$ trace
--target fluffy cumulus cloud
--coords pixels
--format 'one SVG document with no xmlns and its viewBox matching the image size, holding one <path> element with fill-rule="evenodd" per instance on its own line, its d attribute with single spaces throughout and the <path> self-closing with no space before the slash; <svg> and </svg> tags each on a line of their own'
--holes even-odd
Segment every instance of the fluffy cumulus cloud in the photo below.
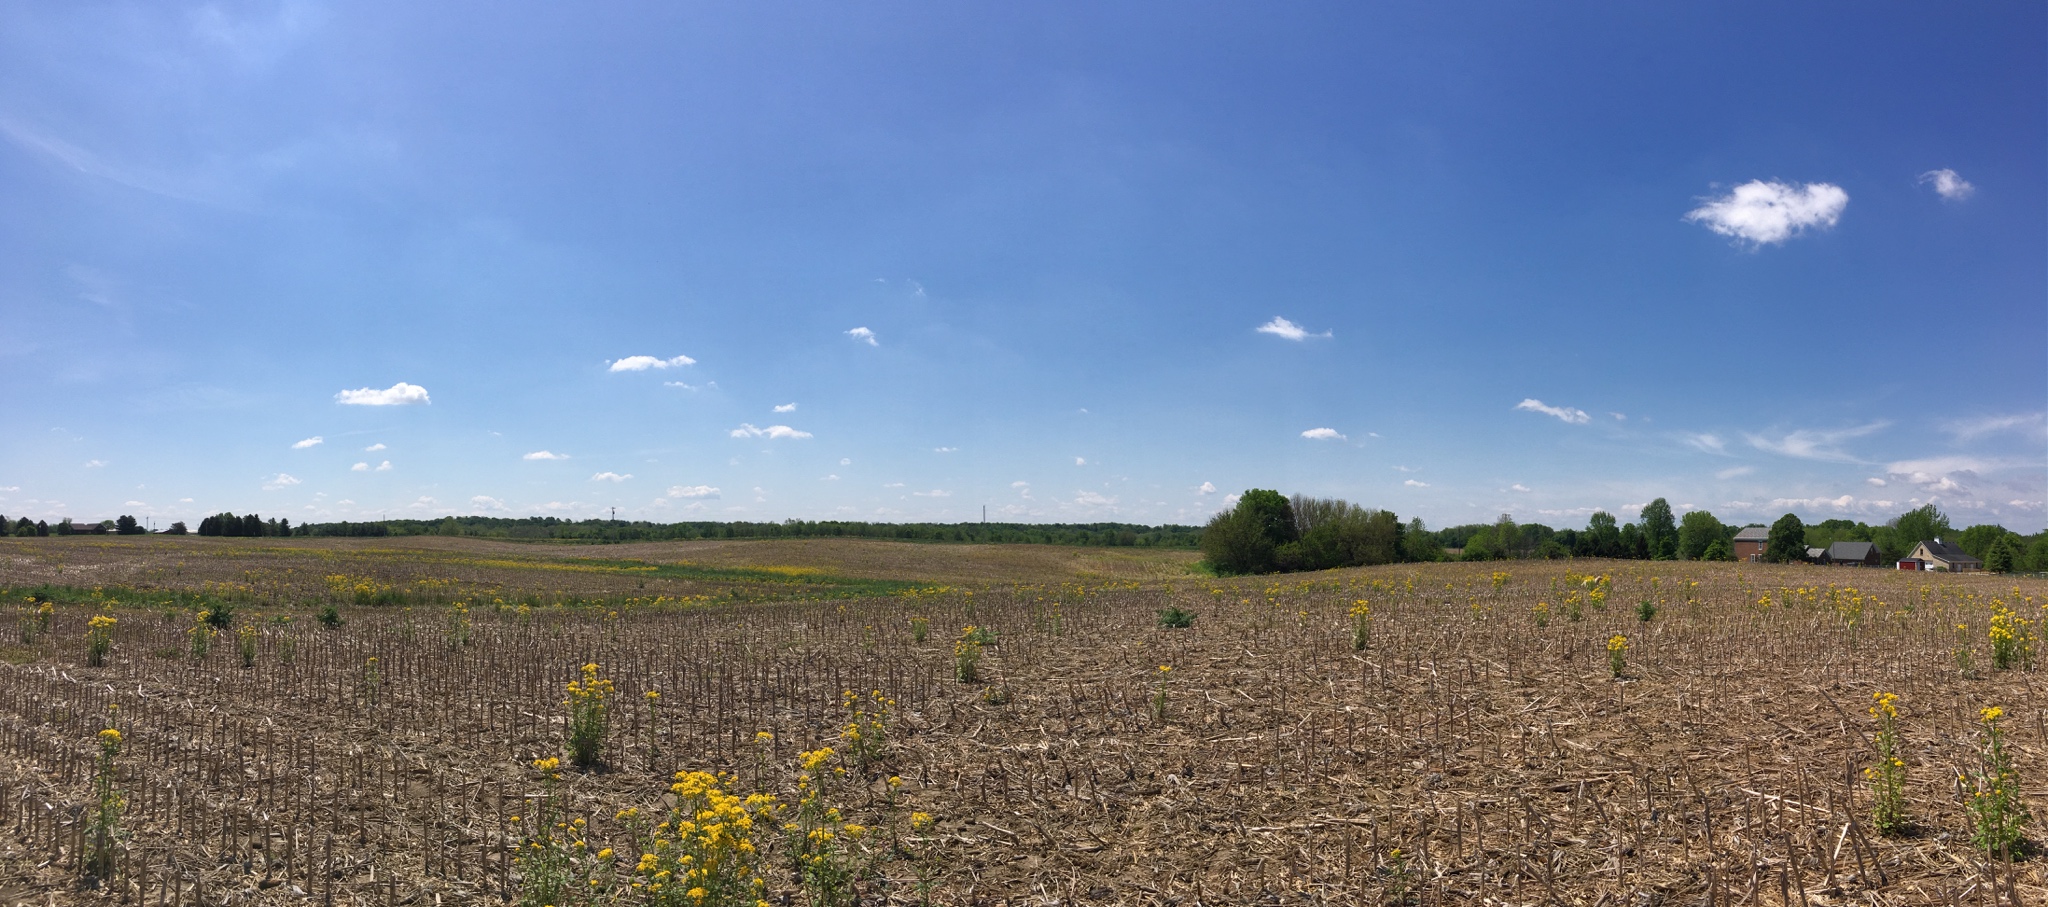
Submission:
<svg viewBox="0 0 2048 907">
<path fill-rule="evenodd" d="M 1533 412 L 1553 416 L 1569 424 L 1586 424 L 1591 421 L 1588 413 L 1580 409 L 1547 405 L 1535 398 L 1528 398 L 1515 405 L 1514 410 Z"/>
<path fill-rule="evenodd" d="M 796 410 L 799 405 L 794 402 L 778 405 L 773 406 L 773 412 L 779 414 L 792 412 Z"/>
<path fill-rule="evenodd" d="M 1892 480 L 1917 486 L 1925 492 L 1934 493 L 1963 491 L 1979 480 L 1982 474 L 1995 468 L 1999 464 L 1964 456 L 1953 456 L 1901 461 L 1889 464 L 1886 468 L 1887 476 Z"/>
<path fill-rule="evenodd" d="M 1420 488 L 1424 488 L 1431 487 L 1429 483 L 1413 479 L 1404 480 L 1403 485 L 1407 487 Z"/>
<path fill-rule="evenodd" d="M 390 460 L 384 460 L 376 467 L 374 471 L 380 472 L 391 471 L 394 467 Z"/>
<path fill-rule="evenodd" d="M 959 448 L 950 446 L 943 446 L 932 449 L 935 453 L 946 454 L 957 452 Z"/>
<path fill-rule="evenodd" d="M 706 485 L 696 485 L 694 486 L 672 486 L 667 491 L 667 496 L 671 498 L 692 499 L 716 499 L 722 496 L 719 488 Z"/>
<path fill-rule="evenodd" d="M 472 510 L 484 512 L 501 512 L 509 509 L 503 502 L 493 497 L 485 495 L 475 495 L 469 501 Z"/>
<path fill-rule="evenodd" d="M 634 355 L 610 362 L 608 372 L 645 371 L 651 369 L 665 369 L 696 364 L 696 360 L 684 355 L 679 355 L 665 359 L 646 355 Z"/>
<path fill-rule="evenodd" d="M 1889 426 L 1888 422 L 1879 421 L 1851 428 L 1834 430 L 1796 430 L 1777 437 L 1745 433 L 1745 439 L 1755 448 L 1790 457 L 1829 462 L 1857 463 L 1857 458 L 1840 448 L 1843 442 L 1871 434 Z"/>
<path fill-rule="evenodd" d="M 290 448 L 297 450 L 300 449 L 307 449 L 324 443 L 324 438 L 320 436 L 315 436 L 293 443 Z"/>
<path fill-rule="evenodd" d="M 351 467 L 351 471 L 360 472 L 369 471 L 371 466 L 366 462 L 357 462 Z"/>
<path fill-rule="evenodd" d="M 1685 220 L 1704 225 L 1713 232 L 1757 246 L 1783 242 L 1809 230 L 1830 228 L 1836 224 L 1849 200 L 1847 193 L 1839 187 L 1828 183 L 1809 183 L 1802 186 L 1772 181 L 1753 180 L 1735 188 L 1725 196 L 1703 200 L 1703 205 L 1685 214 Z"/>
<path fill-rule="evenodd" d="M 799 440 L 813 438 L 811 433 L 795 429 L 786 425 L 773 425 L 763 428 L 744 422 L 739 428 L 730 431 L 730 436 L 736 438 L 746 438 L 791 439 Z"/>
<path fill-rule="evenodd" d="M 1840 513 L 1890 513 L 1900 506 L 1894 501 L 1861 499 L 1845 494 L 1834 498 L 1819 497 L 1805 498 L 1779 498 L 1771 500 L 1762 509 L 1767 512 L 1800 511 L 1830 511 Z"/>
<path fill-rule="evenodd" d="M 1316 440 L 1347 440 L 1346 436 L 1332 428 L 1324 427 L 1319 427 L 1303 431 L 1300 436 L 1305 439 Z"/>
<path fill-rule="evenodd" d="M 550 461 L 571 459 L 569 455 L 555 453 L 548 450 L 539 450 L 522 455 L 522 459 L 529 461 Z"/>
<path fill-rule="evenodd" d="M 1520 483 L 1516 483 L 1510 486 L 1510 491 L 1520 493 L 1528 493 L 1532 491 L 1532 489 Z"/>
<path fill-rule="evenodd" d="M 1310 333 L 1307 329 L 1283 317 L 1277 317 L 1255 329 L 1257 332 L 1271 334 L 1292 341 L 1302 341 L 1311 337 L 1331 337 L 1332 333 L 1326 330 L 1319 334 Z"/>
<path fill-rule="evenodd" d="M 1084 457 L 1076 456 L 1074 459 L 1075 466 L 1080 467 L 1087 465 L 1087 461 Z"/>
<path fill-rule="evenodd" d="M 1208 495 L 1216 493 L 1218 489 L 1212 482 L 1206 481 L 1201 484 L 1197 490 L 1199 494 Z"/>
<path fill-rule="evenodd" d="M 301 484 L 301 480 L 285 473 L 279 473 L 274 477 L 265 481 L 261 487 L 265 490 L 276 490 Z"/>
<path fill-rule="evenodd" d="M 845 331 L 846 335 L 859 342 L 864 342 L 871 346 L 879 346 L 875 332 L 865 326 L 861 326 Z"/>
<path fill-rule="evenodd" d="M 367 452 L 374 452 L 386 450 L 388 446 L 380 442 L 379 441 L 363 449 Z"/>
<path fill-rule="evenodd" d="M 1918 180 L 1921 184 L 1931 184 L 1939 195 L 1945 200 L 1958 201 L 1971 197 L 1976 188 L 1951 169 L 1943 168 L 1923 173 Z"/>
<path fill-rule="evenodd" d="M 606 481 L 616 483 L 631 479 L 632 474 L 621 474 L 609 471 L 604 471 L 593 475 L 590 480 L 593 481 Z"/>
<path fill-rule="evenodd" d="M 401 381 L 386 389 L 380 390 L 367 387 L 339 392 L 334 396 L 337 402 L 344 405 L 379 406 L 430 404 L 429 394 L 425 388 Z"/>
</svg>

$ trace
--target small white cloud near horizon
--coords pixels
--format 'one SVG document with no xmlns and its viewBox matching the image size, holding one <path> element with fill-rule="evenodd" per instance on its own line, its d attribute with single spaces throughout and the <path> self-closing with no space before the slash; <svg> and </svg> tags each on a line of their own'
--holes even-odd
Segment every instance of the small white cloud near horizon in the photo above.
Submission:
<svg viewBox="0 0 2048 907">
<path fill-rule="evenodd" d="M 706 485 L 696 485 L 694 486 L 672 486 L 667 491 L 667 496 L 673 498 L 696 499 L 714 499 L 722 497 L 719 488 Z"/>
<path fill-rule="evenodd" d="M 875 332 L 865 326 L 861 326 L 843 332 L 848 336 L 859 342 L 864 342 L 871 346 L 879 346 Z"/>
<path fill-rule="evenodd" d="M 471 498 L 469 503 L 473 509 L 489 511 L 505 511 L 509 509 L 503 502 L 493 497 L 485 495 L 476 495 Z"/>
<path fill-rule="evenodd" d="M 1878 477 L 1870 477 L 1866 479 L 1866 483 L 1875 487 L 1887 487 L 1889 483 L 1886 479 Z"/>
<path fill-rule="evenodd" d="M 756 427 L 750 423 L 743 423 L 741 427 L 730 431 L 730 436 L 736 438 L 752 438 L 765 437 L 771 439 L 808 439 L 814 437 L 811 433 L 795 429 L 786 425 L 772 425 L 765 428 Z"/>
<path fill-rule="evenodd" d="M 570 455 L 557 453 L 547 450 L 539 450 L 522 455 L 522 460 L 531 461 L 554 461 L 571 459 Z"/>
<path fill-rule="evenodd" d="M 784 404 L 776 405 L 772 408 L 774 413 L 786 413 L 795 411 L 799 405 L 794 402 Z"/>
<path fill-rule="evenodd" d="M 1404 480 L 1403 485 L 1408 487 L 1421 488 L 1431 487 L 1429 483 L 1413 479 Z"/>
<path fill-rule="evenodd" d="M 351 467 L 351 471 L 360 472 L 369 471 L 370 467 L 367 462 L 357 462 Z"/>
<path fill-rule="evenodd" d="M 615 472 L 605 471 L 593 475 L 589 481 L 607 481 L 615 483 L 621 482 L 632 478 L 632 474 L 619 474 Z"/>
<path fill-rule="evenodd" d="M 420 404 L 431 404 L 426 388 L 401 381 L 387 389 L 379 390 L 367 387 L 351 390 L 343 390 L 335 395 L 335 400 L 341 405 L 384 406 Z"/>
<path fill-rule="evenodd" d="M 1332 428 L 1324 427 L 1318 427 L 1301 432 L 1301 438 L 1315 440 L 1349 440 L 1346 436 Z"/>
<path fill-rule="evenodd" d="M 279 473 L 274 477 L 265 481 L 262 486 L 263 490 L 270 491 L 301 484 L 301 480 L 285 473 Z"/>
<path fill-rule="evenodd" d="M 1963 179 L 1955 170 L 1945 168 L 1924 172 L 1916 181 L 1921 184 L 1932 183 L 1937 193 L 1944 199 L 1950 201 L 1959 201 L 1969 198 L 1975 191 L 1974 185 Z"/>
<path fill-rule="evenodd" d="M 394 468 L 390 460 L 384 460 L 376 467 L 374 471 L 379 472 L 391 471 Z"/>
<path fill-rule="evenodd" d="M 1086 458 L 1077 456 L 1074 458 L 1075 466 L 1082 467 L 1087 465 Z"/>
<path fill-rule="evenodd" d="M 1519 483 L 1515 483 L 1510 486 L 1509 490 L 1514 492 L 1523 493 L 1528 493 L 1532 491 L 1532 489 Z"/>
<path fill-rule="evenodd" d="M 1569 424 L 1588 424 L 1591 420 L 1590 415 L 1582 410 L 1570 407 L 1550 406 L 1535 398 L 1526 398 L 1512 408 L 1516 410 L 1534 412 L 1553 416 Z"/>
<path fill-rule="evenodd" d="M 1206 481 L 1198 487 L 1197 492 L 1203 495 L 1207 495 L 1216 493 L 1218 489 L 1212 482 Z"/>
<path fill-rule="evenodd" d="M 387 445 L 381 442 L 379 442 L 364 448 L 365 452 L 373 452 L 382 451 L 387 449 Z"/>
<path fill-rule="evenodd" d="M 932 449 L 936 453 L 944 454 L 957 452 L 959 448 L 950 446 L 943 446 Z"/>
<path fill-rule="evenodd" d="M 307 449 L 324 443 L 324 438 L 320 436 L 313 436 L 297 442 L 291 445 L 291 449 Z"/>
<path fill-rule="evenodd" d="M 644 355 L 634 355 L 610 362 L 608 372 L 642 371 L 694 365 L 697 361 L 685 355 L 679 355 L 665 359 Z"/>
<path fill-rule="evenodd" d="M 941 498 L 950 497 L 953 493 L 947 490 L 936 489 L 926 492 L 913 492 L 912 496 L 924 497 Z"/>
<path fill-rule="evenodd" d="M 1329 338 L 1334 335 L 1328 330 L 1318 334 L 1312 334 L 1305 328 L 1283 317 L 1276 316 L 1273 320 L 1257 327 L 1255 332 L 1271 334 L 1292 341 L 1302 341 L 1311 337 Z"/>
<path fill-rule="evenodd" d="M 1736 187 L 1725 196 L 1703 200 L 1704 204 L 1684 215 L 1684 220 L 1701 224 L 1717 234 L 1733 237 L 1755 248 L 1788 240 L 1810 229 L 1826 229 L 1836 225 L 1849 200 L 1848 194 L 1838 186 L 1827 183 L 1810 183 L 1800 186 L 1774 181 L 1753 180 Z"/>
</svg>

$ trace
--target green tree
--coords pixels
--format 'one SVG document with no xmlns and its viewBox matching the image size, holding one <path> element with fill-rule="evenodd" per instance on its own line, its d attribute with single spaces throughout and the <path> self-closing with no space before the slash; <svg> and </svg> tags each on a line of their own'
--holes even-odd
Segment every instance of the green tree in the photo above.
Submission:
<svg viewBox="0 0 2048 907">
<path fill-rule="evenodd" d="M 1900 550 L 1909 550 L 1921 542 L 1954 535 L 1948 519 L 1934 504 L 1930 503 L 1903 514 L 1891 523 L 1896 533 L 1894 542 Z"/>
<path fill-rule="evenodd" d="M 1799 563 L 1805 560 L 1805 528 L 1802 522 L 1795 514 L 1787 513 L 1771 525 L 1767 539 L 1764 560 L 1773 563 Z"/>
<path fill-rule="evenodd" d="M 1272 490 L 1250 489 L 1243 494 L 1233 509 L 1217 514 L 1204 529 L 1200 546 L 1211 569 L 1224 575 L 1272 572 L 1277 566 L 1276 554 L 1280 547 L 1297 540 L 1297 532 L 1291 507 L 1287 498 Z"/>
<path fill-rule="evenodd" d="M 141 534 L 145 531 L 139 524 L 136 518 L 131 515 L 122 515 L 115 521 L 115 532 L 120 535 L 132 535 Z"/>
<path fill-rule="evenodd" d="M 2017 536 L 2008 533 L 1993 543 L 1982 557 L 1987 573 L 2011 573 L 2022 554 L 2017 542 Z"/>
<path fill-rule="evenodd" d="M 2042 532 L 2033 537 L 2024 549 L 2016 564 L 2016 571 L 2032 573 L 2048 572 L 2048 532 Z"/>
<path fill-rule="evenodd" d="M 177 521 L 172 523 L 165 534 L 181 536 L 187 534 L 187 525 L 181 521 Z"/>
<path fill-rule="evenodd" d="M 1659 497 L 1643 508 L 1641 515 L 1644 536 L 1650 558 L 1656 560 L 1670 560 L 1677 557 L 1677 529 L 1672 510 L 1665 498 Z"/>
<path fill-rule="evenodd" d="M 1444 555 L 1443 546 L 1435 534 L 1426 529 L 1426 524 L 1419 517 L 1411 520 L 1403 534 L 1403 554 L 1407 560 L 1422 562 L 1435 562 L 1443 559 Z"/>
<path fill-rule="evenodd" d="M 2002 526 L 1994 524 L 1980 524 L 1962 530 L 1953 541 L 1970 555 L 1986 561 L 1988 570 L 1988 555 L 1998 542 L 2014 534 Z"/>
<path fill-rule="evenodd" d="M 1604 511 L 1596 511 L 1588 518 L 1588 531 L 1581 537 L 1585 551 L 1579 552 L 1587 556 L 1613 558 L 1621 557 L 1623 553 L 1622 539 L 1614 516 Z"/>
<path fill-rule="evenodd" d="M 1710 542 L 1702 554 L 1701 559 L 1707 561 L 1731 561 L 1735 559 L 1730 541 L 1726 538 L 1716 538 Z"/>
<path fill-rule="evenodd" d="M 1728 528 L 1709 511 L 1697 510 L 1686 513 L 1679 521 L 1676 543 L 1677 557 L 1686 560 L 1702 560 L 1712 542 L 1726 538 Z"/>
<path fill-rule="evenodd" d="M 37 533 L 36 528 L 36 524 L 31 522 L 27 517 L 21 517 L 13 528 L 13 535 L 17 537 L 34 537 Z"/>
</svg>

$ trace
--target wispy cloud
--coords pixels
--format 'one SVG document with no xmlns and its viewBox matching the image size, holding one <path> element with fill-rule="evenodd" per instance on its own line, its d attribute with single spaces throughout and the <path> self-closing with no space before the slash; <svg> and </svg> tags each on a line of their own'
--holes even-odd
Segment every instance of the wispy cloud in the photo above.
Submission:
<svg viewBox="0 0 2048 907">
<path fill-rule="evenodd" d="M 1917 180 L 1922 184 L 1932 184 L 1939 195 L 1948 201 L 1960 201 L 1971 196 L 1975 190 L 1974 185 L 1966 181 L 1955 170 L 1945 168 L 1924 172 Z"/>
<path fill-rule="evenodd" d="M 1894 501 L 1861 499 L 1845 494 L 1834 498 L 1819 497 L 1803 498 L 1776 498 L 1764 505 L 1763 509 L 1767 511 L 1796 510 L 1828 510 L 1847 513 L 1889 512 L 1897 508 L 1898 504 Z"/>
<path fill-rule="evenodd" d="M 730 431 L 730 436 L 736 438 L 754 438 L 765 437 L 771 439 L 808 439 L 814 437 L 811 433 L 795 429 L 786 425 L 772 425 L 765 428 L 757 427 L 749 423 L 743 423 L 741 427 Z"/>
<path fill-rule="evenodd" d="M 1733 237 L 1754 247 L 1783 242 L 1808 230 L 1830 228 L 1836 224 L 1849 200 L 1847 193 L 1839 187 L 1829 183 L 1810 183 L 1800 186 L 1772 181 L 1753 180 L 1735 188 L 1725 196 L 1703 200 L 1704 204 L 1684 215 L 1685 220 L 1701 224 L 1717 234 Z"/>
<path fill-rule="evenodd" d="M 324 439 L 320 436 L 314 436 L 291 444 L 291 449 L 307 449 L 324 443 Z"/>
<path fill-rule="evenodd" d="M 380 406 L 420 404 L 430 404 L 428 392 L 423 387 L 400 381 L 388 389 L 378 390 L 366 387 L 353 390 L 345 390 L 336 394 L 335 398 L 338 403 L 346 405 Z"/>
<path fill-rule="evenodd" d="M 1318 440 L 1349 440 L 1346 436 L 1332 428 L 1324 427 L 1318 427 L 1301 432 L 1301 437 L 1305 439 Z"/>
<path fill-rule="evenodd" d="M 780 414 L 792 412 L 798 408 L 798 404 L 794 402 L 778 405 L 773 406 L 773 412 Z"/>
<path fill-rule="evenodd" d="M 1726 454 L 1726 440 L 1712 433 L 1695 433 L 1681 436 L 1681 440 L 1687 445 L 1704 452 L 1715 454 Z"/>
<path fill-rule="evenodd" d="M 1875 487 L 1887 487 L 1889 483 L 1885 478 L 1877 477 L 1867 477 L 1865 483 Z"/>
<path fill-rule="evenodd" d="M 265 481 L 261 487 L 267 491 L 280 489 L 301 484 L 301 480 L 285 473 L 279 473 L 274 477 Z"/>
<path fill-rule="evenodd" d="M 1528 398 L 1513 406 L 1515 410 L 1533 412 L 1553 416 L 1569 424 L 1586 424 L 1590 422 L 1590 415 L 1583 410 L 1567 407 L 1550 406 L 1535 398 Z"/>
<path fill-rule="evenodd" d="M 1748 475 L 1754 472 L 1754 467 L 1745 465 L 1724 469 L 1719 471 L 1714 474 L 1717 479 L 1722 480 L 1727 480 Z"/>
<path fill-rule="evenodd" d="M 1934 493 L 1965 490 L 1967 483 L 1975 483 L 1984 473 L 1999 468 L 2001 463 L 1968 456 L 1952 456 L 1899 461 L 1886 465 L 1886 473 L 1890 479 L 1918 486 L 1924 491 Z"/>
<path fill-rule="evenodd" d="M 959 448 L 950 446 L 943 446 L 932 449 L 935 453 L 946 454 L 957 452 Z"/>
<path fill-rule="evenodd" d="M 609 372 L 641 371 L 694 365 L 697 361 L 685 355 L 679 355 L 665 359 L 646 355 L 634 355 L 610 362 Z"/>
<path fill-rule="evenodd" d="M 528 461 L 547 461 L 566 460 L 571 459 L 570 455 L 557 453 L 547 450 L 539 450 L 522 455 L 522 459 Z"/>
<path fill-rule="evenodd" d="M 383 443 L 378 442 L 363 449 L 367 452 L 374 452 L 386 450 L 388 446 Z"/>
<path fill-rule="evenodd" d="M 1421 488 L 1431 487 L 1430 483 L 1420 481 L 1413 479 L 1404 480 L 1403 485 L 1408 487 Z"/>
<path fill-rule="evenodd" d="M 1519 483 L 1516 483 L 1510 486 L 1509 490 L 1518 493 L 1528 493 L 1532 491 L 1532 489 Z"/>
<path fill-rule="evenodd" d="M 879 346 L 878 339 L 875 333 L 863 325 L 843 332 L 848 336 L 859 342 L 864 342 L 871 346 Z"/>
<path fill-rule="evenodd" d="M 1840 449 L 1841 442 L 1868 435 L 1886 428 L 1891 423 L 1884 421 L 1876 421 L 1865 425 L 1832 431 L 1810 430 L 1796 430 L 1777 438 L 1745 433 L 1744 437 L 1754 448 L 1795 458 L 1832 462 L 1858 463 L 1857 458 Z"/>
<path fill-rule="evenodd" d="M 105 461 L 97 459 L 93 459 L 88 461 L 84 464 L 84 468 L 92 469 L 95 468 L 101 468 L 106 465 Z"/>
<path fill-rule="evenodd" d="M 1306 328 L 1293 322 L 1286 318 L 1276 316 L 1274 319 L 1256 328 L 1257 332 L 1271 334 L 1292 341 L 1302 341 L 1311 337 L 1321 337 L 1325 338 L 1333 336 L 1330 330 L 1326 330 L 1318 334 L 1309 332 Z"/>
<path fill-rule="evenodd" d="M 949 497 L 953 494 L 950 490 L 934 489 L 930 491 L 914 492 L 911 495 L 919 497 L 942 498 Z"/>
<path fill-rule="evenodd" d="M 485 495 L 476 495 L 471 498 L 469 502 L 473 510 L 492 512 L 501 512 L 509 509 L 503 502 L 493 497 Z"/>
<path fill-rule="evenodd" d="M 719 488 L 706 485 L 682 486 L 671 486 L 667 491 L 668 497 L 687 499 L 716 499 L 721 497 L 721 492 Z"/>
<path fill-rule="evenodd" d="M 2007 415 L 1988 415 L 1952 421 L 1944 425 L 1944 429 L 1960 441 L 1970 441 L 1988 435 L 2012 431 L 2030 434 L 2039 434 L 2048 428 L 2048 414 L 2036 412 Z"/>
<path fill-rule="evenodd" d="M 630 474 L 621 474 L 609 471 L 604 471 L 593 475 L 589 481 L 606 481 L 616 483 L 631 479 L 633 476 Z"/>
</svg>

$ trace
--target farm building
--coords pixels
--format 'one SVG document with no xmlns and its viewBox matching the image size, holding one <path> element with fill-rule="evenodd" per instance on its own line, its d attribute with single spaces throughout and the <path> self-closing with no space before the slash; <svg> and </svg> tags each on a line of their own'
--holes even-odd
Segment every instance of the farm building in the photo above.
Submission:
<svg viewBox="0 0 2048 907">
<path fill-rule="evenodd" d="M 1818 564 L 1830 564 L 1829 549 L 1818 547 L 1808 547 L 1805 552 L 1805 558 L 1809 563 Z"/>
<path fill-rule="evenodd" d="M 1875 567 L 1881 563 L 1876 544 L 1865 541 L 1838 541 L 1829 546 L 1825 563 L 1849 566 Z"/>
<path fill-rule="evenodd" d="M 1919 561 L 1922 566 L 1915 569 L 1938 570 L 1953 572 L 1977 572 L 1983 569 L 1983 562 L 1965 552 L 1955 544 L 1938 538 L 1919 543 L 1908 555 L 1905 560 Z"/>
<path fill-rule="evenodd" d="M 1762 560 L 1768 541 L 1769 530 L 1765 527 L 1756 526 L 1745 528 L 1737 532 L 1733 538 L 1734 555 L 1736 560 L 1756 562 Z"/>
</svg>

